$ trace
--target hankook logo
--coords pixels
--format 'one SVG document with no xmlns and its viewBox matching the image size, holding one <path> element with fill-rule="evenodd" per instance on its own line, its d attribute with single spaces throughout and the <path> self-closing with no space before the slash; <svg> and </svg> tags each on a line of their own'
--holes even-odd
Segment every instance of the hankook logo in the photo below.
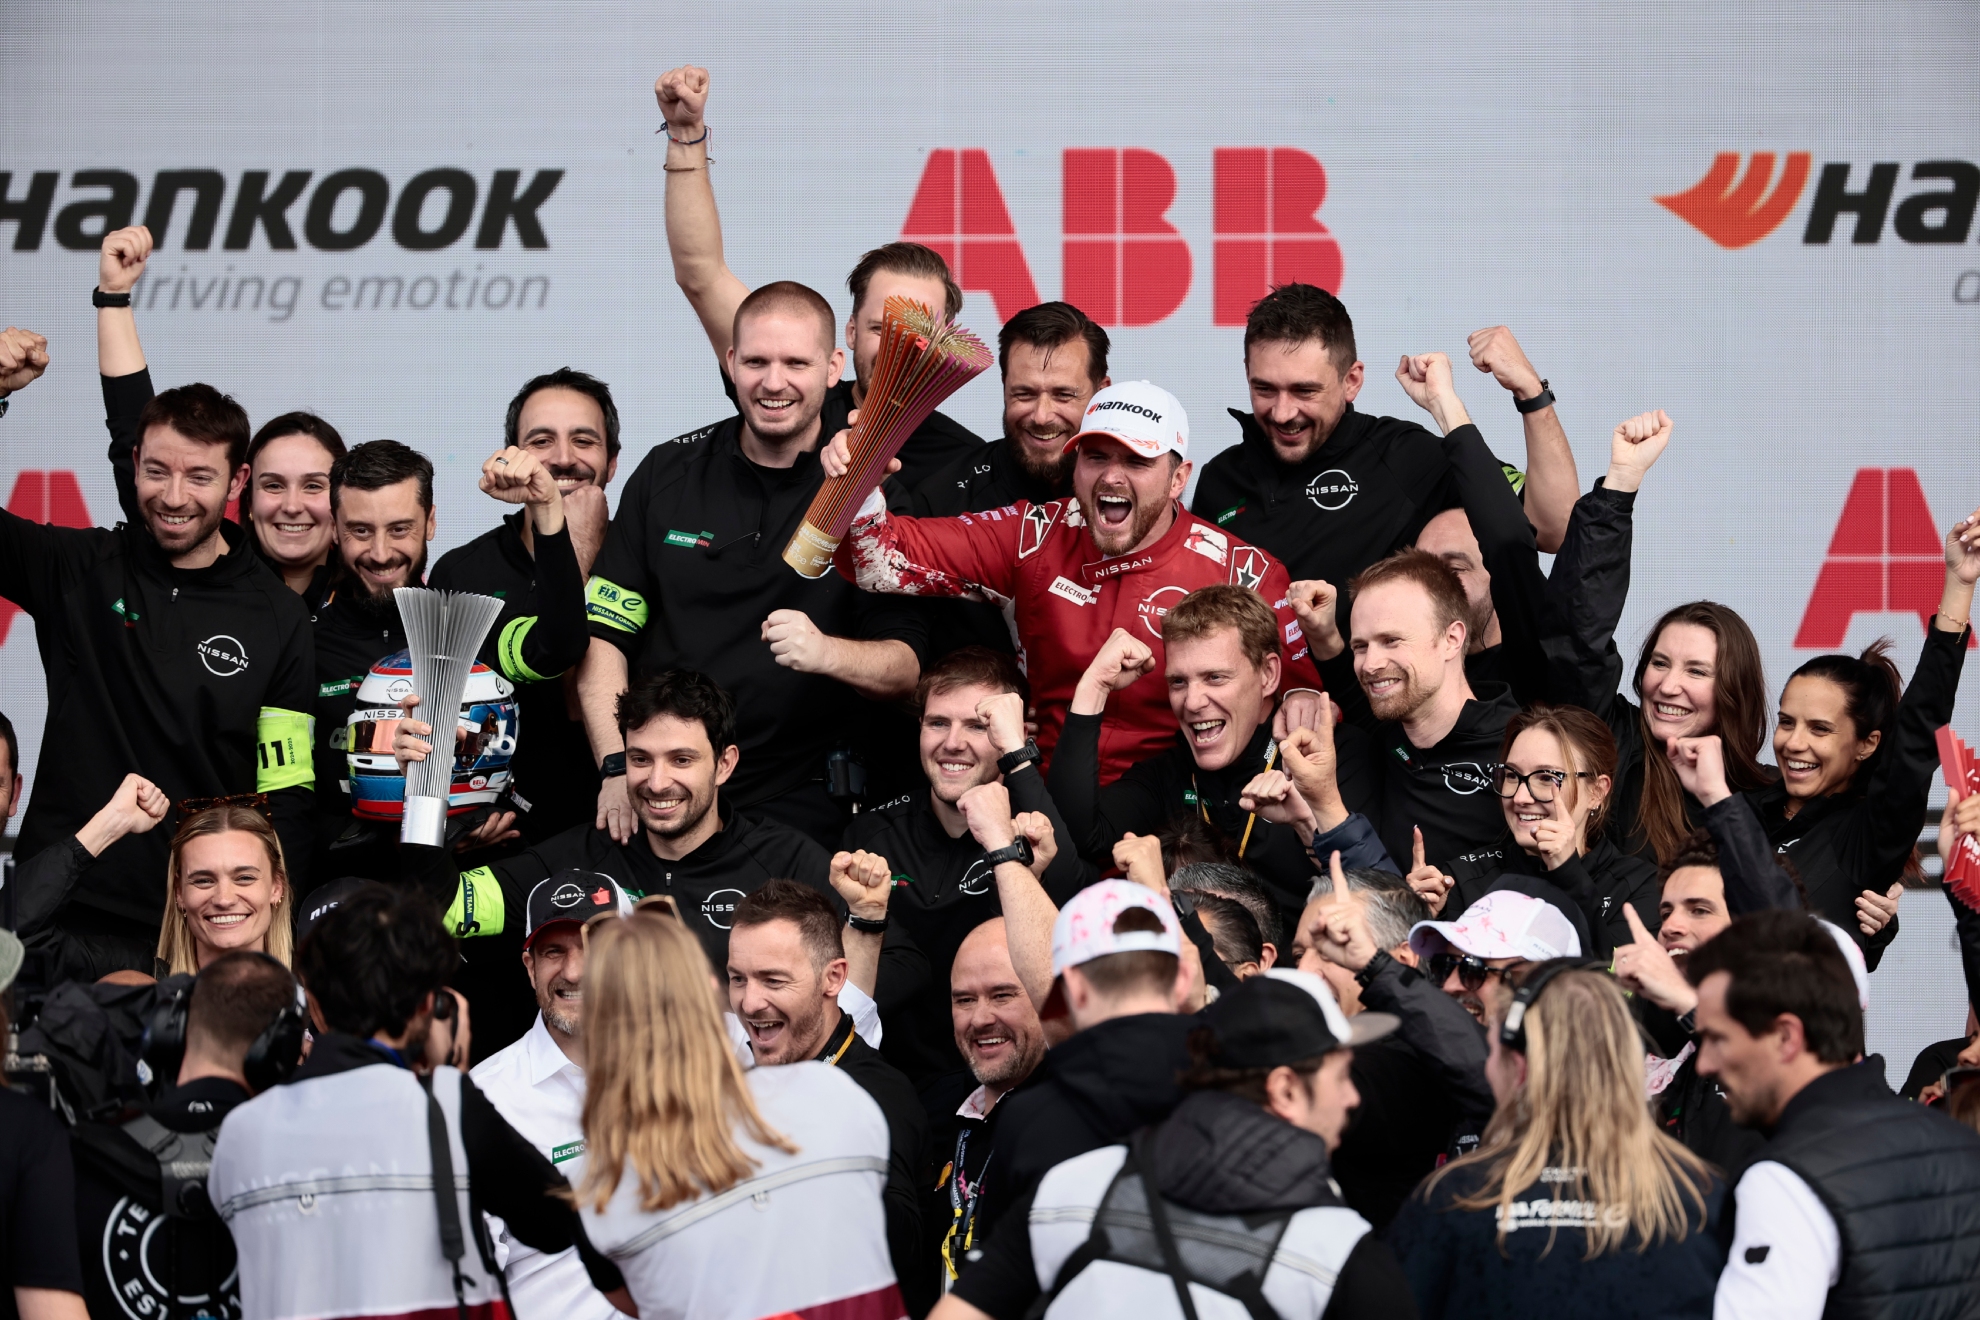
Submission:
<svg viewBox="0 0 1980 1320">
<path fill-rule="evenodd" d="M 1329 469 L 1318 474 L 1307 484 L 1306 492 L 1310 500 L 1319 508 L 1329 511 L 1336 511 L 1347 506 L 1358 493 L 1358 483 L 1351 475 L 1340 469 Z"/>
<path fill-rule="evenodd" d="M 1110 400 L 1093 404 L 1089 409 L 1089 415 L 1102 411 L 1115 410 L 1127 412 L 1145 417 L 1158 424 L 1163 420 L 1160 414 L 1153 410 L 1144 406 L 1121 400 Z"/>
<path fill-rule="evenodd" d="M 197 643 L 196 649 L 206 669 L 217 676 L 226 677 L 237 675 L 248 667 L 249 661 L 242 643 L 231 635 L 217 634 Z"/>
</svg>

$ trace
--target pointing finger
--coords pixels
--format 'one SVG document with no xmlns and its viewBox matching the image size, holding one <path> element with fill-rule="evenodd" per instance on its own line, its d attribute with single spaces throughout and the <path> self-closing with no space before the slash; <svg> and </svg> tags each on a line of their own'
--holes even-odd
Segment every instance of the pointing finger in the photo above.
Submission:
<svg viewBox="0 0 1980 1320">
<path fill-rule="evenodd" d="M 1626 920 L 1635 943 L 1651 943 L 1651 935 L 1643 923 L 1634 905 L 1629 903 L 1624 903 L 1623 908 Z"/>
<path fill-rule="evenodd" d="M 1421 868 L 1426 864 L 1424 840 L 1420 827 L 1413 827 L 1412 860 L 1412 870 Z"/>
<path fill-rule="evenodd" d="M 1334 899 L 1338 902 L 1345 902 L 1349 893 L 1347 881 L 1343 870 L 1340 850 L 1335 850 L 1330 855 L 1330 876 Z"/>
</svg>

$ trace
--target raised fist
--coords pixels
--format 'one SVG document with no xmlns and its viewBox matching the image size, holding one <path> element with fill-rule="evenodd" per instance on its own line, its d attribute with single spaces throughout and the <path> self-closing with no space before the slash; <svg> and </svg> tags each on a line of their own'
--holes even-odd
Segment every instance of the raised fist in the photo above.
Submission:
<svg viewBox="0 0 1980 1320">
<path fill-rule="evenodd" d="M 1618 424 L 1612 435 L 1611 461 L 1604 485 L 1611 490 L 1633 491 L 1639 488 L 1645 474 L 1661 455 L 1672 436 L 1673 424 L 1665 412 L 1658 410 L 1638 415 Z"/>
<path fill-rule="evenodd" d="M 1395 377 L 1411 399 L 1426 410 L 1431 409 L 1434 401 L 1455 393 L 1454 382 L 1448 357 L 1441 353 L 1402 356 Z"/>
<path fill-rule="evenodd" d="M 886 917 L 892 882 L 891 866 L 886 858 L 862 850 L 836 853 L 831 859 L 829 876 L 832 886 L 846 903 L 850 912 L 864 920 L 881 920 Z"/>
<path fill-rule="evenodd" d="M 1302 580 L 1289 585 L 1287 598 L 1315 660 L 1327 660 L 1338 656 L 1345 647 L 1339 629 L 1337 615 L 1338 591 L 1333 585 L 1322 580 Z"/>
<path fill-rule="evenodd" d="M 1022 749 L 1028 736 L 1025 727 L 1024 698 L 1016 693 L 999 693 L 984 699 L 977 704 L 976 713 L 987 722 L 991 744 L 1002 755 Z"/>
<path fill-rule="evenodd" d="M 670 136 L 684 139 L 699 136 L 709 88 L 709 74 L 704 68 L 688 65 L 676 68 L 662 75 L 655 83 L 656 98 L 670 131 Z"/>
<path fill-rule="evenodd" d="M 1166 897 L 1169 893 L 1159 838 L 1153 835 L 1139 836 L 1129 833 L 1113 846 L 1112 861 L 1127 879 L 1152 890 Z"/>
<path fill-rule="evenodd" d="M 1468 337 L 1468 347 L 1472 363 L 1480 372 L 1489 372 L 1500 385 L 1522 400 L 1537 396 L 1542 390 L 1541 379 L 1510 330 L 1502 325 L 1479 330 Z"/>
<path fill-rule="evenodd" d="M 560 492 L 549 472 L 532 454 L 518 447 L 509 447 L 486 459 L 478 485 L 483 492 L 502 502 L 535 505 L 549 504 L 560 500 Z"/>
<path fill-rule="evenodd" d="M 0 335 L 0 395 L 10 394 L 25 387 L 44 373 L 49 363 L 45 337 L 35 332 L 8 326 Z"/>
<path fill-rule="evenodd" d="M 1703 805 L 1711 806 L 1732 795 L 1726 780 L 1721 739 L 1716 734 L 1697 737 L 1670 739 L 1667 748 L 1667 754 L 1683 788 Z"/>
<path fill-rule="evenodd" d="M 956 804 L 977 843 L 987 851 L 995 851 L 1012 843 L 1018 834 L 1013 820 L 1008 792 L 1000 781 L 976 785 L 961 795 Z"/>
<path fill-rule="evenodd" d="M 1152 649 L 1125 629 L 1116 627 L 1087 669 L 1085 678 L 1109 692 L 1122 690 L 1152 671 L 1155 665 Z"/>
<path fill-rule="evenodd" d="M 142 275 L 153 248 L 153 238 L 145 226 L 133 226 L 113 231 L 106 235 L 101 246 L 98 289 L 106 293 L 125 293 L 130 291 Z"/>
<path fill-rule="evenodd" d="M 1047 815 L 1041 812 L 1023 812 L 1014 817 L 1013 825 L 1016 835 L 1024 837 L 1033 849 L 1033 860 L 1029 868 L 1037 879 L 1041 880 L 1056 858 L 1058 849 L 1056 834 Z"/>
</svg>

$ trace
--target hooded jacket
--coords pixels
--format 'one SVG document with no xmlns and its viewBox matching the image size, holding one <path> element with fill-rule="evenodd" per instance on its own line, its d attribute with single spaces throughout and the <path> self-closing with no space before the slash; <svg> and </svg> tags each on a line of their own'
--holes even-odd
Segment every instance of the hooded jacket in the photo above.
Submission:
<svg viewBox="0 0 1980 1320">
<path fill-rule="evenodd" d="M 1634 942 L 1622 907 L 1633 905 L 1647 930 L 1655 931 L 1660 923 L 1660 884 L 1656 867 L 1640 857 L 1622 852 L 1607 838 L 1597 834 L 1584 854 L 1568 857 L 1559 867 L 1548 869 L 1545 862 L 1517 847 L 1508 835 L 1495 852 L 1458 860 L 1443 868 L 1456 880 L 1446 908 L 1457 914 L 1492 890 L 1513 887 L 1529 893 L 1535 892 L 1514 882 L 1518 876 L 1544 880 L 1569 899 L 1573 909 L 1567 913 L 1585 939 L 1581 954 L 1591 957 L 1606 957 L 1615 946 Z"/>
</svg>

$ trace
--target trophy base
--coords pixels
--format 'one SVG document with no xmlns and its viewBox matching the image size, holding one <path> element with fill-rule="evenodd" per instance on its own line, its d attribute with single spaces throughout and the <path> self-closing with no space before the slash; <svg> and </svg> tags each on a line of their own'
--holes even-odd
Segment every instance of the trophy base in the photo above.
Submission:
<svg viewBox="0 0 1980 1320">
<path fill-rule="evenodd" d="M 401 843 L 435 847 L 444 846 L 448 806 L 447 799 L 409 795 L 404 798 L 401 834 Z"/>
<path fill-rule="evenodd" d="M 831 535 L 819 529 L 807 520 L 802 523 L 783 553 L 784 561 L 801 575 L 810 579 L 820 578 L 830 569 L 833 558 L 843 538 Z"/>
</svg>

